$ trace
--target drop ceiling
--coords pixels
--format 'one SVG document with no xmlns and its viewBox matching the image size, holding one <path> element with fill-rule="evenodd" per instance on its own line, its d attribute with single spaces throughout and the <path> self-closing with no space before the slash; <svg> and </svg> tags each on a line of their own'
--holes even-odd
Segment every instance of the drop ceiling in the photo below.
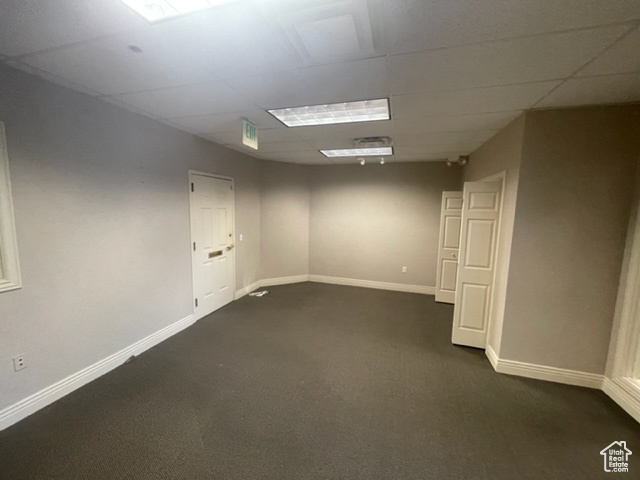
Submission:
<svg viewBox="0 0 640 480">
<path fill-rule="evenodd" d="M 0 61 L 14 67 L 259 158 L 293 163 L 316 164 L 355 163 L 353 158 L 325 158 L 318 150 L 351 148 L 353 137 L 392 136 L 396 154 L 386 162 L 435 161 L 471 152 L 527 109 L 640 101 L 640 1 L 631 0 L 244 0 L 168 21 L 149 24 L 118 0 L 1 0 L 0 5 Z M 267 109 L 383 98 L 390 98 L 392 118 L 387 121 L 288 128 L 266 113 Z M 241 145 L 241 119 L 248 119 L 259 127 L 259 151 Z"/>
</svg>

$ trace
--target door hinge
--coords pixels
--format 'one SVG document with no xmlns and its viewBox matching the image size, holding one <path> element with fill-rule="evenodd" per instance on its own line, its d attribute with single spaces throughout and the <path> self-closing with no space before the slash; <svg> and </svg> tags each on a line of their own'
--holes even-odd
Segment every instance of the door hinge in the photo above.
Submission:
<svg viewBox="0 0 640 480">
<path fill-rule="evenodd" d="M 193 242 L 193 251 L 196 251 L 196 242 Z"/>
<path fill-rule="evenodd" d="M 191 192 L 194 192 L 194 184 L 192 181 L 191 186 Z"/>
<path fill-rule="evenodd" d="M 230 185 L 230 190 L 233 190 L 233 185 Z"/>
<path fill-rule="evenodd" d="M 196 297 L 195 302 L 195 307 L 198 307 L 198 300 Z"/>
</svg>

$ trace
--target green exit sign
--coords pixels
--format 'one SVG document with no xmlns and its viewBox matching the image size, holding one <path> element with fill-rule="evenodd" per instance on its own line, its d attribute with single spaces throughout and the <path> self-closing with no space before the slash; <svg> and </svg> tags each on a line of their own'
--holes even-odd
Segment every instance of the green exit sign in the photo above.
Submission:
<svg viewBox="0 0 640 480">
<path fill-rule="evenodd" d="M 256 126 L 247 120 L 243 120 L 243 124 L 242 143 L 247 146 L 254 149 L 258 150 L 258 131 Z"/>
</svg>

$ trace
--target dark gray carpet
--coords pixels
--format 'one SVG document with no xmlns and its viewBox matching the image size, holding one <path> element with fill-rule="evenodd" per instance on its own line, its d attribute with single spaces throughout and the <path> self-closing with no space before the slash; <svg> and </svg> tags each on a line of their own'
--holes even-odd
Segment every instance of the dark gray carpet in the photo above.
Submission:
<svg viewBox="0 0 640 480">
<path fill-rule="evenodd" d="M 308 283 L 269 288 L 270 293 L 262 298 L 245 297 L 210 316 L 180 334 L 0 434 L 0 478 L 9 480 L 32 479 L 335 479 L 356 480 L 389 479 L 579 479 L 608 478 L 625 474 L 605 474 L 599 451 L 615 440 L 625 440 L 632 451 L 629 479 L 640 475 L 640 426 L 600 391 L 495 374 L 482 351 L 450 345 L 452 306 L 436 304 L 430 296 Z"/>
</svg>

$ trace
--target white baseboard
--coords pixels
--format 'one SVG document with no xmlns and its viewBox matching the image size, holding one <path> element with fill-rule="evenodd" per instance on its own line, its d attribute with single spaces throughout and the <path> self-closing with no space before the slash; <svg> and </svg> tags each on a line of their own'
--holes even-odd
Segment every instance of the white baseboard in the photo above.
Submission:
<svg viewBox="0 0 640 480">
<path fill-rule="evenodd" d="M 237 300 L 241 298 L 254 290 L 258 288 L 260 288 L 261 284 L 260 280 L 257 281 L 236 291 L 235 294 L 234 300 Z"/>
<path fill-rule="evenodd" d="M 0 411 L 0 431 L 12 425 L 86 384 L 94 380 L 121 365 L 130 357 L 141 353 L 193 324 L 195 319 L 192 314 L 178 321 L 121 350 L 66 378 Z"/>
<path fill-rule="evenodd" d="M 312 274 L 308 276 L 309 281 L 322 283 L 360 287 L 415 293 L 431 295 L 435 295 L 435 287 L 384 282 L 337 277 Z"/>
<path fill-rule="evenodd" d="M 272 278 L 264 279 L 260 281 L 260 287 L 267 286 L 272 286 L 289 284 L 298 283 L 309 281 L 309 275 L 304 274 L 300 275 Z"/>
<path fill-rule="evenodd" d="M 604 379 L 603 375 L 574 370 L 534 364 L 511 360 L 499 358 L 491 347 L 487 346 L 485 353 L 495 370 L 499 373 L 536 379 L 572 385 L 598 389 L 602 389 Z"/>
<path fill-rule="evenodd" d="M 251 284 L 236 291 L 234 300 L 241 298 L 251 292 L 265 286 L 271 286 L 288 284 L 299 283 L 308 281 L 308 275 L 304 274 L 305 275 L 300 275 L 281 277 L 271 278 L 259 280 Z"/>
<path fill-rule="evenodd" d="M 495 371 L 496 370 L 497 372 L 498 366 L 498 361 L 499 361 L 498 357 L 493 348 L 489 345 L 487 345 L 485 350 L 485 354 L 489 360 Z"/>
<path fill-rule="evenodd" d="M 236 291 L 235 298 L 236 300 L 259 288 L 263 287 L 297 283 L 310 281 L 312 282 L 379 289 L 431 295 L 435 295 L 435 287 L 384 282 L 319 275 L 308 275 L 304 274 L 300 275 L 263 279 L 255 282 L 250 285 Z"/>
<path fill-rule="evenodd" d="M 603 384 L 603 391 L 628 413 L 637 421 L 640 422 L 640 394 L 633 393 L 639 389 L 630 385 L 627 385 L 625 379 L 615 379 L 605 378 Z"/>
</svg>

